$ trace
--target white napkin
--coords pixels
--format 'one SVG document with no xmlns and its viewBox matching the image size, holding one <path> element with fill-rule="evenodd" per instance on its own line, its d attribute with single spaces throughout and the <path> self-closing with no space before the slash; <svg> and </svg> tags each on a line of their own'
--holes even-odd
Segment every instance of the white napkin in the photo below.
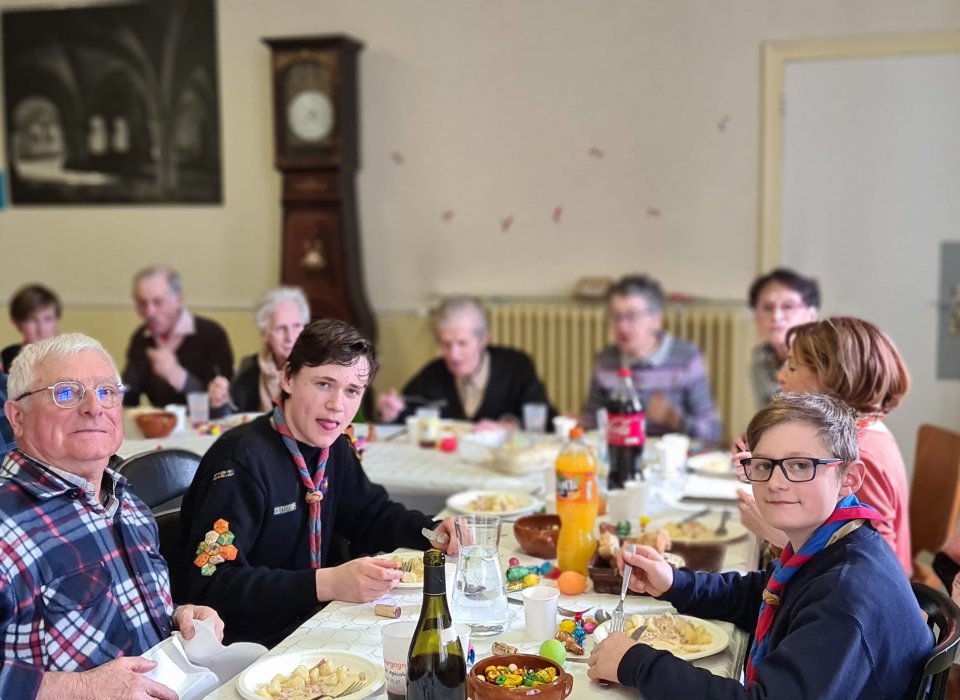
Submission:
<svg viewBox="0 0 960 700">
<path fill-rule="evenodd" d="M 225 646 L 217 639 L 213 622 L 206 620 L 194 620 L 195 633 L 192 639 L 186 641 L 178 631 L 146 652 L 143 657 L 157 662 L 157 666 L 145 675 L 177 692 L 181 700 L 197 700 L 229 680 L 254 662 L 268 650 L 263 645 L 241 642 Z"/>
<path fill-rule="evenodd" d="M 682 498 L 686 500 L 737 501 L 739 490 L 749 490 L 749 486 L 744 484 L 738 480 L 733 480 L 726 478 L 709 477 L 694 474 L 689 476 L 682 492 Z"/>
</svg>

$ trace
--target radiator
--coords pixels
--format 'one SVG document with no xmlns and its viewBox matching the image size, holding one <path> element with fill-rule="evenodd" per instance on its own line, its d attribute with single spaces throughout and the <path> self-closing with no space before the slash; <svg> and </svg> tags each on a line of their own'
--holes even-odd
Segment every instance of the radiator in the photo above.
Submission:
<svg viewBox="0 0 960 700">
<path fill-rule="evenodd" d="M 490 304 L 491 342 L 520 349 L 531 355 L 552 401 L 560 412 L 580 415 L 585 404 L 595 357 L 598 351 L 610 343 L 604 305 L 581 303 L 510 303 Z M 698 346 L 704 353 L 716 404 L 727 429 L 727 437 L 741 433 L 750 417 L 750 387 L 745 384 L 748 380 L 749 346 L 753 337 L 748 314 L 743 304 L 685 304 L 669 304 L 664 311 L 664 326 L 669 332 Z"/>
</svg>

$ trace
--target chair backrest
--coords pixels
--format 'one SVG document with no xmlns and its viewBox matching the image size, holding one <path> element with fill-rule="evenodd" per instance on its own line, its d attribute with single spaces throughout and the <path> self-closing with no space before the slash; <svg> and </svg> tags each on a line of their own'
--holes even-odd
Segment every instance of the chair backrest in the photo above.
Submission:
<svg viewBox="0 0 960 700">
<path fill-rule="evenodd" d="M 943 700 L 946 694 L 948 675 L 960 645 L 960 609 L 945 593 L 920 583 L 914 582 L 912 587 L 921 608 L 927 616 L 927 623 L 934 635 L 935 645 L 924 665 L 921 675 L 915 685 L 915 691 L 908 696 L 917 700 Z"/>
<path fill-rule="evenodd" d="M 154 514 L 159 529 L 159 546 L 160 552 L 167 562 L 170 578 L 172 597 L 175 603 L 186 603 L 186 567 L 183 562 L 184 554 L 180 521 L 180 508 L 171 508 Z"/>
<path fill-rule="evenodd" d="M 937 552 L 954 529 L 960 502 L 960 434 L 932 425 L 921 425 L 918 432 L 912 487 L 910 493 L 909 514 L 912 550 L 915 556 L 920 551 Z"/>
<path fill-rule="evenodd" d="M 171 501 L 181 498 L 191 484 L 200 462 L 200 456 L 192 452 L 181 449 L 167 449 L 152 451 L 133 456 L 121 463 L 117 471 L 128 480 L 134 493 L 150 508 L 155 510 Z"/>
</svg>

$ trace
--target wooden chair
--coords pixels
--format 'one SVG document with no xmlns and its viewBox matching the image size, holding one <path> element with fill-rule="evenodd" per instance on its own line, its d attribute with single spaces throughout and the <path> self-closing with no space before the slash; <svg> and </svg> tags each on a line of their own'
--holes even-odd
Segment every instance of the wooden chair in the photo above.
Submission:
<svg viewBox="0 0 960 700">
<path fill-rule="evenodd" d="M 932 425 L 921 425 L 918 432 L 912 487 L 910 492 L 909 517 L 914 569 L 914 579 L 936 585 L 937 578 L 930 567 L 918 561 L 917 557 L 920 552 L 937 552 L 954 529 L 960 504 L 960 434 Z"/>
<path fill-rule="evenodd" d="M 922 671 L 914 685 L 914 690 L 905 697 L 921 700 L 943 700 L 946 696 L 948 676 L 960 644 L 960 609 L 945 593 L 920 583 L 913 583 L 912 587 L 921 608 L 926 615 L 928 624 L 934 637 L 934 647 L 924 664 Z"/>
</svg>

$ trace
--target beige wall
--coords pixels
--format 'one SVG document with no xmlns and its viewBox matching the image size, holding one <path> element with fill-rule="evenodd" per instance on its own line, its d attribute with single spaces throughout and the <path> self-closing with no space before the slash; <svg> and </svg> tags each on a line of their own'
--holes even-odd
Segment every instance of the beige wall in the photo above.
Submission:
<svg viewBox="0 0 960 700">
<path fill-rule="evenodd" d="M 278 282 L 279 178 L 272 165 L 268 54 L 261 37 L 343 32 L 366 42 L 361 58 L 362 166 L 358 181 L 365 268 L 370 298 L 380 318 L 384 368 L 380 385 L 397 384 L 429 355 L 429 333 L 417 313 L 431 295 L 458 292 L 523 295 L 566 293 L 579 275 L 646 270 L 658 275 L 671 290 L 721 297 L 742 297 L 756 266 L 760 46 L 763 41 L 898 32 L 936 31 L 960 27 L 960 4 L 954 0 L 714 0 L 604 0 L 274 0 L 220 0 L 218 12 L 225 201 L 223 206 L 10 208 L 0 214 L 0 299 L 24 282 L 41 280 L 58 289 L 68 308 L 63 327 L 99 334 L 118 355 L 136 319 L 127 310 L 130 272 L 148 263 L 169 262 L 182 271 L 191 307 L 226 323 L 239 355 L 256 347 L 248 310 L 258 295 Z M 0 0 L 2 9 L 35 6 L 36 0 Z M 0 344 L 16 339 L 12 329 L 0 326 Z M 510 214 L 516 223 L 504 234 L 499 221 Z M 565 207 L 561 224 L 550 216 L 557 205 Z M 587 154 L 592 146 L 604 149 L 603 159 Z M 448 208 L 456 215 L 446 224 L 439 217 Z M 403 153 L 405 164 L 394 163 L 391 152 Z"/>
</svg>

